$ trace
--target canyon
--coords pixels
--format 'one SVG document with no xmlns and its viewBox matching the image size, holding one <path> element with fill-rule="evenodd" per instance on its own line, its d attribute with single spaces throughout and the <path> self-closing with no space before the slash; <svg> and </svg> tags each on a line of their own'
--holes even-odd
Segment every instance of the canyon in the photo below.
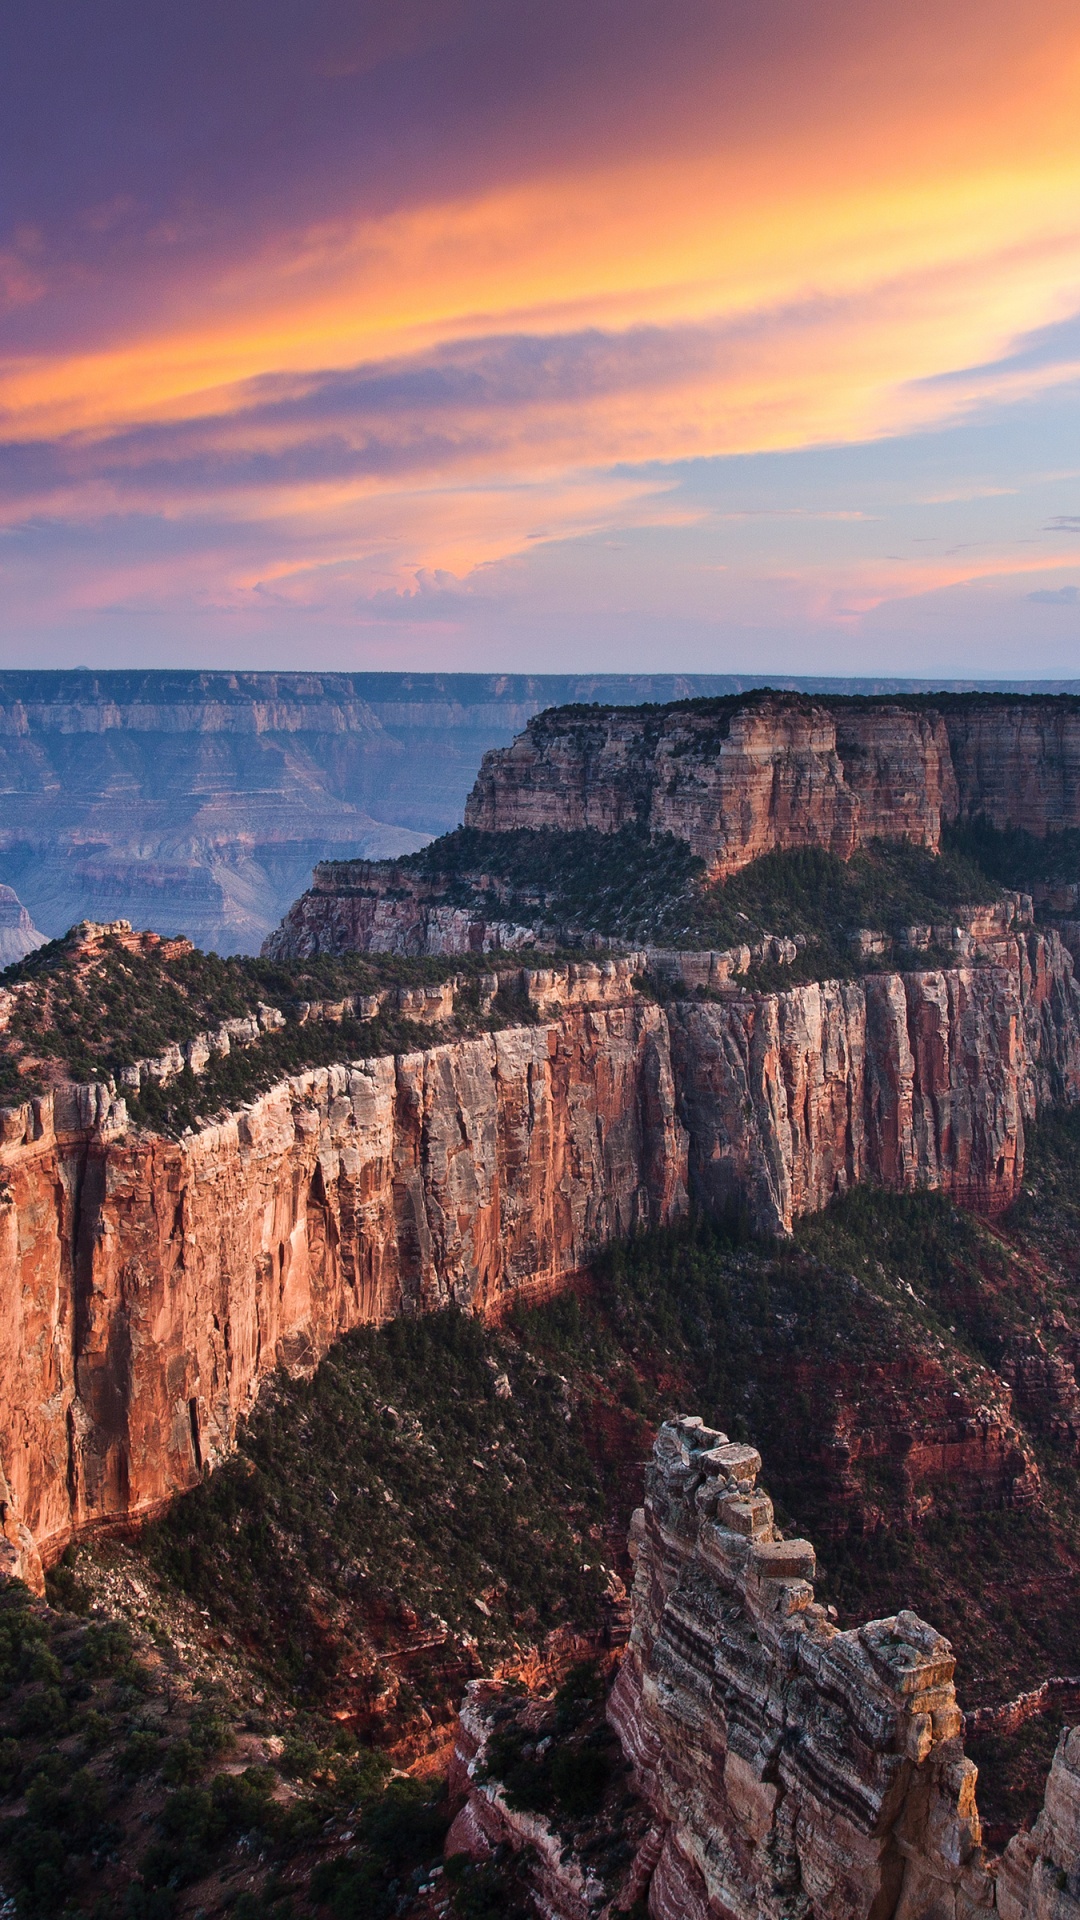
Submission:
<svg viewBox="0 0 1080 1920">
<path fill-rule="evenodd" d="M 976 1795 L 977 1769 L 965 1753 L 950 1642 L 910 1610 L 842 1630 L 813 1594 L 816 1558 L 813 1545 L 776 1527 L 772 1502 L 758 1483 L 761 1455 L 693 1416 L 672 1419 L 659 1430 L 630 1534 L 634 1573 L 631 1640 L 606 1705 L 646 1816 L 634 1824 L 632 1857 L 613 1896 L 591 1866 L 596 1849 L 543 1813 L 527 1813 L 499 1779 L 495 1733 L 515 1711 L 504 1689 L 474 1682 L 463 1710 L 451 1779 L 462 1804 L 446 1847 L 479 1858 L 522 1853 L 539 1909 L 551 1920 L 596 1920 L 641 1903 L 652 1920 L 759 1920 L 783 1914 L 813 1920 L 871 1920 L 875 1916 L 1073 1920 L 1080 1911 L 1080 1729 L 1065 1729 L 1057 1745 L 1039 1818 L 995 1856 L 985 1849 Z"/>
<path fill-rule="evenodd" d="M 321 859 L 399 855 L 456 824 L 483 752 L 510 741 L 538 709 L 570 700 L 651 700 L 735 690 L 741 682 L 724 677 L 95 670 L 77 668 L 63 671 L 0 670 L 0 880 L 14 888 L 49 939 L 81 920 L 125 919 L 167 935 L 180 933 L 224 953 L 256 951 Z"/>
<path fill-rule="evenodd" d="M 487 752 L 465 808 L 465 832 L 432 843 L 421 859 L 324 861 L 262 950 L 273 957 L 355 951 L 443 954 L 611 940 L 582 904 L 567 911 L 584 851 L 579 836 L 623 836 L 609 882 L 617 890 L 620 865 L 636 863 L 632 884 L 640 889 L 649 846 L 680 844 L 702 866 L 696 892 L 739 873 L 766 854 L 817 849 L 844 862 L 884 841 L 940 852 L 947 829 L 977 826 L 1044 839 L 1080 828 L 1080 701 L 1068 696 L 1018 699 L 977 695 L 899 700 L 830 698 L 766 691 L 662 706 L 625 707 L 573 706 L 539 713 L 510 745 Z M 622 923 L 621 938 L 650 943 L 665 919 L 660 876 L 634 924 Z M 1074 911 L 1076 884 L 1068 878 L 1035 888 L 1040 903 Z M 496 857 L 493 841 L 517 849 L 516 860 Z M 592 902 L 611 918 L 602 886 Z"/>
<path fill-rule="evenodd" d="M 0 1565 L 39 1593 L 69 1544 L 139 1536 L 195 1568 L 166 1508 L 205 1514 L 227 1579 L 235 1583 L 225 1643 L 255 1645 L 244 1569 L 261 1527 L 303 1575 L 258 1575 L 289 1647 L 301 1622 L 328 1714 L 405 1761 L 435 1757 L 469 1675 L 452 1781 L 464 1803 L 449 1844 L 484 1861 L 535 1849 L 534 1897 L 549 1920 L 586 1920 L 645 1901 L 651 1920 L 1075 1920 L 1080 1901 L 1080 1733 L 1059 1742 L 1039 1818 L 996 1856 L 984 1842 L 947 1640 L 892 1595 L 905 1578 L 924 1612 L 933 1579 L 964 1657 L 994 1634 L 968 1733 L 1002 1739 L 1075 1702 L 1074 1641 L 1051 1617 L 1076 1568 L 1061 1475 L 1076 1470 L 1080 1412 L 1069 1246 L 1007 1245 L 1023 1206 L 1032 1122 L 1080 1105 L 1080 926 L 1071 882 L 1025 891 L 919 892 L 950 823 L 978 820 L 1040 838 L 1080 826 L 1080 703 L 1069 699 L 856 700 L 737 691 L 707 704 L 547 712 L 485 758 L 466 816 L 478 834 L 581 832 L 624 833 L 690 850 L 714 882 L 769 854 L 814 849 L 857 867 L 881 836 L 925 850 L 907 895 L 887 861 L 872 870 L 919 909 L 822 934 L 732 912 L 711 948 L 593 940 L 588 959 L 523 952 L 546 930 L 493 885 L 478 908 L 414 863 L 326 861 L 257 961 L 213 961 L 121 921 L 84 925 L 0 991 L 9 1105 L 0 1107 Z M 630 1773 L 613 1775 L 626 1866 L 617 1891 L 559 1824 L 511 1805 L 495 1766 L 507 1712 L 554 1724 L 552 1702 L 511 1706 L 492 1674 L 550 1688 L 569 1660 L 599 1648 L 616 1681 L 606 1708 Z M 309 686 L 205 688 L 175 728 L 252 743 L 339 729 L 349 765 L 383 751 L 357 690 L 315 675 Z M 546 1536 L 527 1435 L 497 1409 L 527 1405 L 565 1503 L 563 1594 L 588 1577 L 603 1600 L 596 1623 L 515 1603 L 514 1584 Z M 905 1197 L 918 1233 L 952 1219 L 947 1278 L 898 1251 L 846 1232 L 871 1188 Z M 817 1604 L 814 1548 L 778 1528 L 746 1431 L 777 1452 L 777 1489 L 840 1563 L 828 1599 L 870 1593 L 881 1619 Z M 448 1343 L 419 1417 L 362 1342 L 404 1338 L 409 1321 Z M 268 1466 L 308 1431 L 303 1394 L 328 1381 L 321 1433 L 345 1425 L 340 1467 L 312 1467 L 277 1506 Z M 967 1631 L 941 1539 L 983 1541 L 996 1527 L 1005 1543 L 1001 1592 L 972 1568 L 980 1620 Z M 699 1346 L 707 1395 L 737 1405 L 736 1444 L 695 1418 L 667 1419 L 673 1386 Z M 655 1304 L 601 1276 L 629 1272 L 640 1248 L 655 1277 L 686 1254 L 685 1290 Z M 453 1330 L 484 1324 L 466 1410 L 452 1383 Z M 641 1496 L 632 1462 L 660 1425 L 628 1565 L 611 1532 Z M 938 1528 L 926 1561 L 886 1575 L 881 1540 Z M 1031 1573 L 1033 1641 L 1021 1659 L 1001 1623 Z M 371 1499 L 410 1517 L 399 1571 L 372 1517 Z M 961 1258 L 962 1216 L 924 1201 L 933 1192 L 993 1223 Z M 461 1553 L 439 1588 L 464 1511 L 488 1555 Z M 417 1485 L 429 1488 L 443 1531 L 433 1543 L 416 1523 Z M 139 1042 L 108 1058 L 109 1024 L 127 1018 Z M 40 939 L 14 898 L 7 915 L 20 939 Z M 137 732 L 135 690 L 109 734 Z M 576 1345 L 609 1312 L 586 1363 Z M 334 1516 L 320 1537 L 303 1500 Z M 1008 1834 L 992 1789 L 990 1837 Z M 373 1467 L 351 1470 L 360 1430 Z M 370 1384 L 346 1386 L 364 1350 Z"/>
<path fill-rule="evenodd" d="M 5 1408 L 3 1519 L 14 1562 L 35 1581 L 76 1529 L 128 1522 L 153 1511 L 227 1452 L 261 1382 L 278 1366 L 309 1370 L 348 1327 L 452 1303 L 494 1313 L 508 1294 L 557 1286 L 610 1239 L 675 1219 L 686 1206 L 686 1143 L 675 1113 L 666 1022 L 660 1009 L 632 995 L 627 968 L 610 965 L 555 982 L 565 1003 L 560 1016 L 415 1053 L 355 1062 L 292 1077 L 229 1119 L 176 1141 L 130 1128 L 123 1098 L 105 1086 L 65 1087 L 1 1115 L 0 1268 L 4 1318 L 0 1383 Z M 539 1003 L 553 988 L 542 976 L 532 984 Z"/>
<path fill-rule="evenodd" d="M 484 754 L 487 759 L 467 815 L 476 824 L 603 822 L 649 816 L 658 832 L 668 825 L 729 865 L 794 823 L 817 844 L 844 846 L 866 831 L 923 833 L 918 812 L 949 819 L 954 804 L 1022 824 L 1067 824 L 1075 810 L 1073 699 L 951 695 L 940 710 L 924 696 L 865 707 L 836 701 L 861 683 L 788 682 L 829 697 L 793 702 L 819 716 L 770 747 L 745 700 L 750 683 L 731 676 L 172 672 L 0 671 L 0 881 L 15 889 L 37 927 L 52 939 L 81 919 L 121 919 L 225 952 L 255 952 L 321 861 L 392 858 L 457 825 Z M 706 697 L 744 702 L 730 738 L 713 761 L 706 724 L 689 713 L 666 724 L 653 763 L 632 711 L 563 703 L 667 701 Z M 1056 789 L 1044 791 L 1034 766 L 1062 769 Z M 534 716 L 561 705 L 563 717 L 552 730 Z"/>
<path fill-rule="evenodd" d="M 996 921 L 965 965 L 663 1003 L 638 990 L 644 955 L 501 975 L 528 1021 L 431 1046 L 294 1074 L 226 1118 L 173 1139 L 131 1125 L 119 1085 L 64 1086 L 0 1114 L 0 1388 L 9 1414 L 0 1466 L 8 1560 L 34 1581 L 76 1533 L 132 1524 L 227 1454 L 263 1380 L 278 1367 L 309 1371 L 347 1328 L 454 1303 L 487 1315 L 565 1285 L 604 1245 L 681 1218 L 692 1195 L 711 1212 L 740 1211 L 759 1232 L 786 1234 L 798 1217 L 866 1179 L 905 1191 L 934 1186 L 990 1214 L 1009 1204 L 1023 1178 L 1025 1129 L 1042 1104 L 1080 1099 L 1080 989 L 1061 938 L 1020 916 L 1008 928 Z"/>
</svg>

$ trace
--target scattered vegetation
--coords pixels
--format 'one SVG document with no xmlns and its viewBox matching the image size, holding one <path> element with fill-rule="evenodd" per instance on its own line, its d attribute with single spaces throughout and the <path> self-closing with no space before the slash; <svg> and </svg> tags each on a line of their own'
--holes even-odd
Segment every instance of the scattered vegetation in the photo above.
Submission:
<svg viewBox="0 0 1080 1920">
<path fill-rule="evenodd" d="M 671 1410 L 688 1408 L 761 1447 L 782 1516 L 819 1545 L 823 1594 L 850 1620 L 912 1604 L 954 1638 L 967 1703 L 999 1698 L 1052 1672 L 1080 1671 L 1080 1634 L 1065 1597 L 1080 1565 L 1080 1506 L 1074 1466 L 1080 1434 L 1050 1403 L 1014 1388 L 1027 1456 L 1008 1442 L 941 1470 L 941 1437 L 988 1419 L 1002 1436 L 1013 1424 L 1003 1379 L 1034 1338 L 1068 1358 L 1080 1333 L 1080 1114 L 1050 1119 L 1029 1142 L 1030 1189 L 1006 1221 L 990 1228 L 937 1195 L 859 1189 L 801 1225 L 790 1243 L 763 1243 L 704 1219 L 612 1249 L 598 1260 L 589 1290 L 515 1312 L 500 1332 L 453 1313 L 356 1332 L 338 1345 L 310 1382 L 281 1382 L 250 1424 L 236 1460 L 173 1508 L 144 1538 L 155 1565 L 283 1679 L 328 1702 L 343 1699 L 374 1728 L 389 1662 L 411 1688 L 383 1707 L 378 1738 L 395 1738 L 410 1714 L 447 1712 L 446 1671 L 473 1639 L 481 1662 L 559 1624 L 599 1628 L 606 1566 L 625 1567 L 625 1532 L 653 1427 Z M 1010 1485 L 1028 1458 L 1038 1462 L 1045 1506 L 1011 1505 Z M 414 1666 L 399 1652 L 417 1633 L 440 1644 Z"/>
<path fill-rule="evenodd" d="M 943 843 L 948 851 L 976 864 L 992 880 L 1001 886 L 1028 892 L 1034 886 L 1059 886 L 1080 881 L 1080 830 L 1070 829 L 1047 833 L 1046 837 L 1037 837 L 1021 829 L 999 830 L 981 819 L 962 827 L 946 827 L 943 831 Z"/>
<path fill-rule="evenodd" d="M 240 1871 L 245 1857 L 271 1863 L 257 1897 L 247 1893 L 232 1909 L 252 1920 L 288 1920 L 295 1910 L 286 1888 L 275 1899 L 273 1877 L 301 1862 L 314 1837 L 343 1812 L 382 1801 L 386 1766 L 358 1749 L 350 1735 L 319 1760 L 318 1777 L 301 1783 L 289 1778 L 288 1762 L 268 1763 L 266 1744 L 247 1731 L 259 1718 L 237 1722 L 237 1702 L 226 1690 L 192 1679 L 166 1635 L 136 1637 L 121 1620 L 86 1619 L 63 1608 L 62 1594 L 79 1597 L 71 1568 L 52 1589 L 53 1606 L 37 1603 L 18 1581 L 0 1586 L 0 1880 L 18 1920 L 106 1920 L 172 1920 L 190 1886 Z"/>
<path fill-rule="evenodd" d="M 698 1221 L 609 1250 L 584 1290 L 515 1313 L 500 1330 L 454 1312 L 358 1331 L 338 1344 L 311 1380 L 279 1380 L 246 1427 L 236 1456 L 145 1531 L 139 1548 L 100 1548 L 94 1567 L 121 1553 L 154 1600 L 140 1632 L 101 1614 L 85 1547 L 53 1572 L 48 1610 L 11 1585 L 0 1596 L 0 1881 L 21 1920 L 52 1914 L 170 1920 L 195 1894 L 205 1911 L 256 1920 L 427 1912 L 448 1813 L 436 1783 L 386 1782 L 388 1760 L 446 1734 L 467 1680 L 571 1627 L 602 1643 L 609 1568 L 626 1569 L 625 1534 L 655 1423 L 688 1408 L 761 1448 L 780 1521 L 819 1546 L 818 1592 L 845 1623 L 912 1605 L 954 1640 L 962 1703 L 999 1700 L 1054 1673 L 1080 1671 L 1080 1633 L 1072 1600 L 1080 1561 L 1076 1414 L 1017 1380 L 1009 1414 L 1002 1380 L 1032 1351 L 1070 1358 L 1080 1338 L 1080 1112 L 1050 1116 L 1029 1137 L 1027 1190 L 1008 1217 L 988 1226 L 936 1195 L 858 1190 L 802 1224 L 790 1243 L 751 1241 L 736 1224 Z M 614 1874 L 621 1844 L 619 1755 L 598 1733 L 596 1676 L 582 1670 L 549 1702 L 507 1715 L 488 1760 L 510 1795 L 578 1836 L 592 1831 Z M 1056 1727 L 1047 1720 L 982 1751 L 984 1813 L 996 1837 L 1036 1810 Z M 524 1911 L 514 1862 L 474 1870 L 457 1861 L 439 1882 L 458 1920 Z M 170 1621 L 181 1606 L 242 1682 L 200 1675 Z M 1015 1505 L 1010 1475 L 1036 1461 L 1043 1504 Z M 958 1449 L 967 1429 L 1000 1434 L 966 1462 Z"/>
<path fill-rule="evenodd" d="M 892 931 L 913 924 L 935 924 L 958 906 L 993 900 L 1001 888 L 959 845 L 938 855 L 908 843 L 879 842 L 845 861 L 819 848 L 765 854 L 725 882 L 707 884 L 704 863 L 673 835 L 649 836 L 643 829 L 628 826 L 617 833 L 520 829 L 500 834 L 461 828 L 382 870 L 410 870 L 440 888 L 450 902 L 490 911 L 493 894 L 503 913 L 570 941 L 592 930 L 615 941 L 721 949 L 757 939 L 765 932 L 804 936 L 808 943 L 803 963 L 809 977 L 821 977 L 823 967 L 846 976 L 866 966 L 854 956 L 847 934 L 855 926 Z"/>
<path fill-rule="evenodd" d="M 339 1021 L 305 1018 L 305 1004 L 377 994 L 386 989 L 434 985 L 456 975 L 464 983 L 458 997 L 456 1030 L 468 1032 L 499 1027 L 524 1016 L 512 993 L 500 993 L 487 1014 L 480 1016 L 479 977 L 492 969 L 491 956 L 458 956 L 436 960 L 383 955 L 320 956 L 291 964 L 246 956 L 223 957 L 191 948 L 186 941 L 157 941 L 151 936 L 135 947 L 111 935 L 88 950 L 70 936 L 41 949 L 0 976 L 0 986 L 20 986 L 6 1031 L 0 1035 L 0 1101 L 24 1100 L 60 1077 L 80 1082 L 104 1079 L 229 1020 L 250 1017 L 262 1002 L 284 1015 L 284 1026 L 212 1059 L 198 1076 L 187 1067 L 165 1084 L 146 1085 L 127 1101 L 134 1120 L 173 1134 L 250 1099 L 291 1072 L 431 1044 L 432 1030 L 385 1007 L 370 1021 L 348 1014 Z M 539 956 L 514 956 L 517 966 Z"/>
<path fill-rule="evenodd" d="M 590 1456 L 582 1400 L 547 1366 L 466 1314 L 450 1312 L 354 1332 L 338 1343 L 309 1382 L 282 1382 L 249 1423 L 239 1454 L 147 1531 L 143 1546 L 152 1563 L 230 1629 L 285 1683 L 301 1684 L 310 1700 L 337 1698 L 348 1670 L 358 1676 L 344 1688 L 355 1717 L 372 1716 L 376 1700 L 392 1696 L 396 1710 L 381 1715 L 390 1734 L 420 1709 L 444 1719 L 447 1659 L 472 1667 L 474 1655 L 559 1626 L 596 1626 L 604 1583 L 603 1550 L 588 1539 L 609 1510 L 604 1480 Z M 409 1665 L 409 1686 L 397 1706 L 392 1655 L 419 1633 L 436 1657 Z"/>
<path fill-rule="evenodd" d="M 553 1698 L 538 1703 L 512 1694 L 495 1695 L 484 1707 L 488 1733 L 481 1778 L 498 1784 L 509 1808 L 544 1817 L 564 1847 L 570 1846 L 604 1887 L 609 1898 L 614 1895 L 650 1824 L 646 1807 L 628 1787 L 629 1769 L 603 1711 L 611 1674 L 593 1661 L 574 1666 Z M 457 1884 L 467 1883 L 465 1862 L 448 1862 Z"/>
<path fill-rule="evenodd" d="M 493 897 L 507 917 L 570 932 L 594 931 L 612 938 L 636 939 L 681 903 L 694 900 L 706 868 L 683 841 L 670 834 L 653 837 L 633 826 L 609 835 L 591 829 L 571 832 L 543 829 L 518 829 L 500 834 L 461 827 L 383 869 L 399 867 L 439 886 L 450 904 L 476 907 L 491 914 Z"/>
<path fill-rule="evenodd" d="M 433 883 L 449 901 L 498 910 L 563 944 L 558 953 L 515 954 L 515 965 L 568 959 L 592 933 L 618 943 L 721 948 L 756 942 L 766 932 L 800 939 L 800 952 L 793 965 L 758 964 L 746 982 L 764 990 L 896 964 L 895 952 L 867 961 L 852 947 L 851 930 L 865 926 L 893 936 L 909 925 L 938 925 L 960 907 L 990 900 L 1005 886 L 1060 882 L 1080 872 L 1080 832 L 1062 833 L 1040 842 L 1021 832 L 1002 834 L 981 822 L 948 833 L 940 856 L 906 843 L 876 843 L 845 862 L 818 848 L 767 854 L 725 882 L 706 883 L 704 864 L 671 834 L 652 838 L 634 826 L 615 834 L 523 829 L 500 835 L 462 828 L 379 870 L 385 879 L 400 871 Z M 29 1098 L 60 1077 L 80 1081 L 105 1078 L 267 1004 L 285 1016 L 284 1028 L 212 1060 L 198 1076 L 188 1070 L 128 1101 L 136 1121 L 174 1134 L 254 1097 L 285 1075 L 339 1060 L 424 1045 L 431 1035 L 386 1008 L 372 1022 L 349 1016 L 337 1024 L 303 1018 L 303 1005 L 462 977 L 457 1012 L 459 1030 L 472 1031 L 529 1017 L 529 1009 L 504 993 L 481 1019 L 478 978 L 493 966 L 490 954 L 420 960 L 388 955 L 319 956 L 293 962 L 198 952 L 182 940 L 130 943 L 110 935 L 88 951 L 72 933 L 0 974 L 0 985 L 21 989 L 0 1042 L 0 1102 Z"/>
</svg>

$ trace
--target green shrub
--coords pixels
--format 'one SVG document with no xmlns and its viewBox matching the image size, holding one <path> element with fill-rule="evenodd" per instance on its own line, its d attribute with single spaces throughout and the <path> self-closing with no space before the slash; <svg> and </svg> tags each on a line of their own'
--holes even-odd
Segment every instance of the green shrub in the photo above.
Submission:
<svg viewBox="0 0 1080 1920">
<path fill-rule="evenodd" d="M 162 1759 L 163 1740 L 159 1733 L 146 1730 L 137 1730 L 131 1734 L 116 1758 L 116 1767 L 122 1778 L 128 1781 L 148 1778 L 157 1772 Z"/>
</svg>

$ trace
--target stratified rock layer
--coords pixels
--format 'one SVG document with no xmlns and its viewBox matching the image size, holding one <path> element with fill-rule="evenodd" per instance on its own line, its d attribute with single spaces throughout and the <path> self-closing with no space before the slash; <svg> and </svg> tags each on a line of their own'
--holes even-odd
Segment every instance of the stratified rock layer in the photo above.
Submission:
<svg viewBox="0 0 1080 1920">
<path fill-rule="evenodd" d="M 968 698 L 936 708 L 926 702 L 815 701 L 805 695 L 748 696 L 704 712 L 693 708 L 557 710 L 536 717 L 511 746 L 488 752 L 465 811 L 466 825 L 498 833 L 523 827 L 615 831 L 634 824 L 685 840 L 715 876 L 728 875 L 773 848 L 823 847 L 844 858 L 877 836 L 938 848 L 943 822 L 984 816 L 998 828 L 1021 827 L 1036 834 L 1080 825 L 1080 703 L 1055 699 Z"/>
<path fill-rule="evenodd" d="M 544 1022 L 407 1054 L 309 1072 L 287 1080 L 234 1118 L 176 1142 L 127 1130 L 124 1106 L 104 1089 L 78 1089 L 7 1113 L 0 1199 L 0 1396 L 6 1415 L 0 1462 L 11 1546 L 25 1548 L 17 1527 L 25 1527 L 48 1559 L 76 1528 L 124 1520 L 158 1505 L 227 1451 L 261 1380 L 278 1365 L 308 1369 L 348 1327 L 454 1303 L 492 1313 L 518 1290 L 556 1288 L 608 1240 L 675 1219 L 686 1205 L 686 1144 L 675 1111 L 667 1025 L 661 1010 L 627 994 L 621 1004 L 580 1005 Z"/>
<path fill-rule="evenodd" d="M 1048 1782 L 1044 1811 L 1032 1833 L 1016 1836 L 1001 1861 L 989 1860 L 982 1846 L 974 1764 L 964 1755 L 950 1644 L 910 1611 L 841 1633 L 813 1598 L 814 1548 L 777 1531 L 769 1498 L 756 1484 L 760 1456 L 691 1418 L 662 1427 L 647 1474 L 645 1507 L 634 1517 L 634 1627 L 608 1710 L 654 1818 L 630 1890 L 644 1892 L 652 1920 L 913 1920 L 968 1920 L 976 1914 L 1071 1920 L 1080 1912 L 1080 1731 L 1063 1734 Z"/>
<path fill-rule="evenodd" d="M 962 1203 L 990 1213 L 1010 1203 L 1022 1170 L 1024 1129 L 1044 1102 L 1080 1098 L 1080 996 L 1070 958 L 1056 934 L 1021 932 L 993 942 L 985 964 L 938 971 L 868 975 L 854 981 L 813 983 L 778 994 L 740 994 L 718 1003 L 681 1002 L 672 1016 L 672 1046 L 681 1112 L 691 1140 L 691 1184 L 708 1208 L 744 1210 L 761 1230 L 789 1232 L 794 1220 L 865 1179 L 900 1190 L 944 1186 Z"/>
<path fill-rule="evenodd" d="M 0 884 L 0 968 L 5 968 L 21 960 L 46 943 L 46 937 L 34 925 L 30 915 L 12 888 Z"/>
<path fill-rule="evenodd" d="M 228 1120 L 175 1141 L 131 1129 L 123 1099 L 108 1086 L 72 1088 L 0 1114 L 0 1395 L 8 1415 L 0 1450 L 0 1519 L 15 1563 L 31 1568 L 34 1543 L 48 1559 L 78 1529 L 123 1522 L 158 1505 L 228 1451 L 262 1379 L 278 1365 L 308 1369 L 348 1327 L 457 1302 L 487 1314 L 528 1289 L 554 1290 L 607 1242 L 678 1218 L 692 1189 L 709 1209 L 740 1206 L 758 1228 L 777 1233 L 862 1178 L 904 1189 L 939 1187 L 990 1211 L 1010 1201 L 1023 1170 L 1024 1126 L 1043 1099 L 1080 1097 L 1080 998 L 1069 955 L 1056 937 L 1022 929 L 990 940 L 980 965 L 675 1005 L 666 1010 L 635 992 L 630 961 L 522 973 L 535 1024 L 293 1076 Z M 1002 1456 L 1001 1474 L 1021 1482 L 1025 1468 Z M 1036 1391 L 1031 1366 L 1017 1390 Z"/>
</svg>

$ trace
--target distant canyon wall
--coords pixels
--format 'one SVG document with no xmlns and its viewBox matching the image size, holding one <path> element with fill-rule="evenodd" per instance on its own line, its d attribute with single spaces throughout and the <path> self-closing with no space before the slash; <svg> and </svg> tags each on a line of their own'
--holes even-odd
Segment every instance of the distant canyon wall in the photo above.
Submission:
<svg viewBox="0 0 1080 1920">
<path fill-rule="evenodd" d="M 716 877 L 728 875 L 775 848 L 824 847 L 844 858 L 875 837 L 901 838 L 937 849 L 943 823 L 985 816 L 996 828 L 1023 828 L 1037 835 L 1080 824 L 1080 702 L 1068 699 L 966 699 L 941 704 L 815 701 L 807 696 L 750 696 L 717 713 L 671 709 L 572 709 L 540 715 L 510 746 L 487 753 L 465 811 L 466 825 L 497 833 L 523 827 L 615 831 L 634 824 L 685 840 Z"/>
<path fill-rule="evenodd" d="M 652 700 L 735 691 L 739 681 L 707 676 L 567 676 L 71 669 L 0 671 L 0 882 L 13 887 L 49 938 L 82 920 L 127 919 L 165 934 L 180 933 L 223 952 L 256 951 L 321 859 L 398 856 L 457 823 L 483 753 L 507 742 L 542 708 L 572 700 Z"/>
<path fill-rule="evenodd" d="M 278 1366 L 309 1369 L 348 1328 L 454 1303 L 495 1314 L 516 1297 L 559 1287 L 608 1242 L 678 1219 L 692 1190 L 708 1208 L 741 1207 L 760 1230 L 778 1232 L 860 1180 L 941 1188 L 990 1211 L 1009 1203 L 1023 1172 L 1024 1128 L 1043 1101 L 1080 1098 L 1080 998 L 1070 957 L 1055 934 L 1010 934 L 978 965 L 663 1007 L 633 991 L 629 962 L 526 975 L 537 1023 L 293 1076 L 226 1121 L 174 1142 L 129 1128 L 124 1102 L 105 1088 L 68 1089 L 0 1116 L 0 1393 L 8 1417 L 0 1448 L 0 1509 L 10 1562 L 32 1573 L 74 1533 L 149 1513 L 227 1452 L 262 1380 Z"/>
</svg>

